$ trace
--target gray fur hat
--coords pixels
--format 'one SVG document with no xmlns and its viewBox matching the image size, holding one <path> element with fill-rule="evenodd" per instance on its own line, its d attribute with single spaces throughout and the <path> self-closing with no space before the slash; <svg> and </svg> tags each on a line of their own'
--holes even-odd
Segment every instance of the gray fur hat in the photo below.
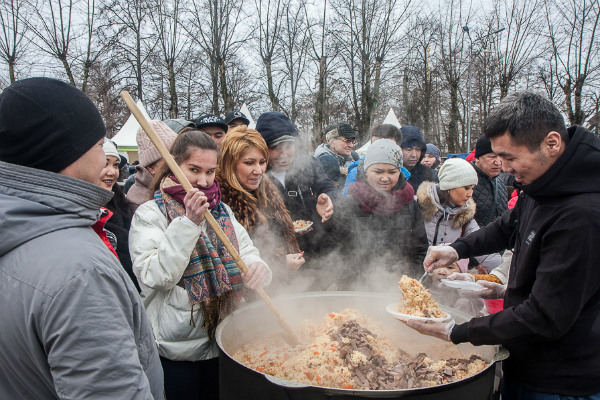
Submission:
<svg viewBox="0 0 600 400">
<path fill-rule="evenodd" d="M 379 139 L 372 143 L 368 149 L 364 161 L 364 170 L 366 171 L 372 164 L 381 163 L 390 164 L 395 166 L 401 168 L 403 164 L 403 154 L 401 149 L 393 140 L 387 139 Z"/>
</svg>

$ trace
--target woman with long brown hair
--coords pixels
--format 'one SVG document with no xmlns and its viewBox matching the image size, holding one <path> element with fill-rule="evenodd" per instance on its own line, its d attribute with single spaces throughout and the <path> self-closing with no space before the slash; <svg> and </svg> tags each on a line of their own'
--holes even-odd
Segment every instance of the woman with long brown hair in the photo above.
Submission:
<svg viewBox="0 0 600 400">
<path fill-rule="evenodd" d="M 271 290 L 281 290 L 290 284 L 295 272 L 305 263 L 300 251 L 294 230 L 292 220 L 279 191 L 266 174 L 269 153 L 267 144 L 259 133 L 243 125 L 228 132 L 221 146 L 221 157 L 218 164 L 217 177 L 223 197 L 223 201 L 231 207 L 237 219 L 249 233 L 254 243 L 273 270 L 274 282 L 270 285 Z"/>
</svg>

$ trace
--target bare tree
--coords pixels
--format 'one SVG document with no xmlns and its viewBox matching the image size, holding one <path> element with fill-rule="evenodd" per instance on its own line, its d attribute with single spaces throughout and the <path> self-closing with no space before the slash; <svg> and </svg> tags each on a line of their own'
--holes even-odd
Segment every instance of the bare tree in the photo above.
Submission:
<svg viewBox="0 0 600 400">
<path fill-rule="evenodd" d="M 69 51 L 74 38 L 73 24 L 74 0 L 49 0 L 42 2 L 31 3 L 33 13 L 35 18 L 27 21 L 28 28 L 36 37 L 35 44 L 41 51 L 57 59 L 61 62 L 69 81 L 72 85 L 76 86 L 73 72 L 71 64 L 73 58 Z"/>
<path fill-rule="evenodd" d="M 257 12 L 257 18 L 258 48 L 261 60 L 265 68 L 267 89 L 267 93 L 270 100 L 273 111 L 281 111 L 278 92 L 276 93 L 273 74 L 273 63 L 281 44 L 281 20 L 284 13 L 284 9 L 290 6 L 284 6 L 281 0 L 268 0 L 264 2 L 261 0 L 255 0 L 255 8 Z"/>
<path fill-rule="evenodd" d="M 27 11 L 24 0 L 5 0 L 0 3 L 0 22 L 2 31 L 0 37 L 0 57 L 7 63 L 9 71 L 9 79 L 11 83 L 15 82 L 16 78 L 15 68 L 19 60 L 23 55 L 25 48 L 24 40 L 26 40 L 27 26 L 23 21 L 27 19 L 26 11 Z"/>
<path fill-rule="evenodd" d="M 489 27 L 489 33 L 503 29 L 499 34 L 491 36 L 497 56 L 499 65 L 498 71 L 499 75 L 498 83 L 500 88 L 500 99 L 504 98 L 508 93 L 510 86 L 514 84 L 518 75 L 538 57 L 538 37 L 543 25 L 540 10 L 541 0 L 494 0 L 494 19 L 497 25 Z"/>
<path fill-rule="evenodd" d="M 545 6 L 549 38 L 552 47 L 554 71 L 558 84 L 565 96 L 565 107 L 570 124 L 582 125 L 589 115 L 582 106 L 585 87 L 591 79 L 596 79 L 600 68 L 600 48 L 597 37 L 600 17 L 600 6 L 598 0 L 547 0 Z"/>
<path fill-rule="evenodd" d="M 90 70 L 97 61 L 114 47 L 117 42 L 119 36 L 123 30 L 123 27 L 113 32 L 108 29 L 105 21 L 100 22 L 101 12 L 101 6 L 94 0 L 85 0 L 83 6 L 84 8 L 81 13 L 84 19 L 84 32 L 83 37 L 85 49 L 82 55 L 83 59 L 82 64 L 82 79 L 81 90 L 85 93 L 87 92 Z"/>
<path fill-rule="evenodd" d="M 287 112 L 292 122 L 295 122 L 297 117 L 297 98 L 299 86 L 306 70 L 308 59 L 309 43 L 308 22 L 305 18 L 304 7 L 301 5 L 294 6 L 288 3 L 283 17 L 284 25 L 282 29 L 282 51 L 285 67 L 285 75 L 289 84 L 289 91 L 290 103 Z"/>
<path fill-rule="evenodd" d="M 332 5 L 336 15 L 336 23 L 333 33 L 340 47 L 339 55 L 345 64 L 348 72 L 348 86 L 359 130 L 358 135 L 359 140 L 366 135 L 374 119 L 374 113 L 379 103 L 379 92 L 381 85 L 381 78 L 387 63 L 393 52 L 397 50 L 399 42 L 398 31 L 406 19 L 405 15 L 409 9 L 410 1 L 401 4 L 399 0 L 333 0 Z"/>
<path fill-rule="evenodd" d="M 459 107 L 459 103 L 460 87 L 463 74 L 463 63 L 466 58 L 465 49 L 464 31 L 461 22 L 467 23 L 469 19 L 470 11 L 464 14 L 462 0 L 448 0 L 440 10 L 441 14 L 440 43 L 440 53 L 442 72 L 445 79 L 447 88 L 449 101 L 446 118 L 447 124 L 446 141 L 449 152 L 456 152 L 461 149 L 465 148 L 465 136 L 459 130 L 459 125 L 463 122 Z"/>
<path fill-rule="evenodd" d="M 156 43 L 153 33 L 147 31 L 146 24 L 149 13 L 148 2 L 144 0 L 110 0 L 104 7 L 110 15 L 110 19 L 115 22 L 114 26 L 115 30 L 122 33 L 120 39 L 113 50 L 116 54 L 117 58 L 123 61 L 126 79 L 130 77 L 134 79 L 135 83 L 135 89 L 138 99 L 144 100 L 144 82 L 143 77 L 146 71 L 146 63 Z"/>
<path fill-rule="evenodd" d="M 210 75 L 212 79 L 212 112 L 216 114 L 220 113 L 219 100 L 219 94 L 223 102 L 223 108 L 225 112 L 233 110 L 234 104 L 232 96 L 228 87 L 226 63 L 230 56 L 236 53 L 241 44 L 246 42 L 247 36 L 239 37 L 238 27 L 243 19 L 242 6 L 234 0 L 192 0 L 191 5 L 191 18 L 190 25 L 187 29 L 189 35 L 201 48 L 210 61 Z"/>
<path fill-rule="evenodd" d="M 317 23 L 309 22 L 307 30 L 308 34 L 309 46 L 309 53 L 316 67 L 317 73 L 317 88 L 314 101 L 314 111 L 312 115 L 313 130 L 312 135 L 313 145 L 318 145 L 324 141 L 323 131 L 327 121 L 326 105 L 328 89 L 327 81 L 329 74 L 330 66 L 334 59 L 335 54 L 331 54 L 331 50 L 328 46 L 327 39 L 327 0 L 323 1 L 323 15 Z M 310 21 L 309 15 L 306 2 L 302 2 L 302 6 L 305 14 L 306 21 Z"/>
<path fill-rule="evenodd" d="M 161 59 L 167 72 L 167 77 L 169 104 L 169 118 L 177 118 L 179 113 L 178 104 L 178 98 L 176 80 L 176 63 L 185 64 L 181 57 L 184 53 L 188 45 L 189 41 L 188 37 L 184 36 L 180 29 L 180 10 L 181 4 L 180 0 L 154 0 L 153 5 L 153 16 L 152 21 L 157 37 L 159 50 Z"/>
</svg>

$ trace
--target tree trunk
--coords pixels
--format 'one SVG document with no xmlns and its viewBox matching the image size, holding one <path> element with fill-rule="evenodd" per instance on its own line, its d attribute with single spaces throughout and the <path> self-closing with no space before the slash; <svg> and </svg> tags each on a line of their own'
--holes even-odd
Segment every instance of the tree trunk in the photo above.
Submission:
<svg viewBox="0 0 600 400">
<path fill-rule="evenodd" d="M 87 88 L 89 76 L 89 72 L 91 68 L 92 64 L 92 63 L 89 59 L 87 60 L 86 60 L 83 66 L 83 70 L 82 89 L 81 87 L 82 92 L 87 93 Z"/>
<path fill-rule="evenodd" d="M 272 69 L 271 60 L 268 58 L 263 58 L 263 62 L 265 66 L 266 70 L 267 79 L 268 93 L 269 98 L 271 102 L 273 111 L 280 112 L 280 105 L 277 97 L 274 92 L 273 82 Z"/>
<path fill-rule="evenodd" d="M 319 62 L 319 67 L 318 88 L 315 105 L 315 112 L 313 116 L 313 138 L 314 144 L 321 143 L 324 141 L 323 133 L 324 123 L 326 92 L 326 79 L 327 71 L 326 56 L 321 56 Z"/>
<path fill-rule="evenodd" d="M 459 117 L 458 106 L 458 85 L 452 85 L 450 88 L 450 110 L 448 128 L 447 139 L 448 147 L 448 151 L 452 153 L 456 153 L 459 149 L 460 145 L 459 143 L 458 126 Z"/>
<path fill-rule="evenodd" d="M 9 71 L 9 75 L 11 84 L 15 82 L 16 81 L 15 72 L 15 61 L 14 57 L 11 57 L 8 62 Z"/>
<path fill-rule="evenodd" d="M 61 55 L 60 54 L 59 59 L 62 63 L 65 70 L 70 83 L 74 86 L 76 86 L 73 74 L 71 68 L 66 59 L 66 55 Z"/>
<path fill-rule="evenodd" d="M 225 60 L 221 59 L 219 63 L 219 72 L 221 91 L 223 102 L 225 112 L 233 111 L 234 106 L 232 96 L 228 88 L 226 76 L 226 71 Z"/>
<path fill-rule="evenodd" d="M 170 99 L 169 118 L 172 119 L 176 119 L 178 116 L 178 98 L 177 94 L 175 76 L 174 63 L 174 59 L 169 59 L 167 63 L 169 84 L 169 93 Z"/>
</svg>

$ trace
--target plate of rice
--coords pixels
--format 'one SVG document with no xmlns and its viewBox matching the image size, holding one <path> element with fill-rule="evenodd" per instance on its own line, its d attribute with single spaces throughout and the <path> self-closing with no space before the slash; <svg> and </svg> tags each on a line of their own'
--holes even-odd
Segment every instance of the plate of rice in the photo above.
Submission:
<svg viewBox="0 0 600 400">
<path fill-rule="evenodd" d="M 429 292 L 419 281 L 404 275 L 399 282 L 399 287 L 403 296 L 400 302 L 390 304 L 386 307 L 386 311 L 396 317 L 397 319 L 405 321 L 410 319 L 415 320 L 442 322 L 446 322 L 452 319 L 449 314 L 441 310 Z"/>
<path fill-rule="evenodd" d="M 443 315 L 442 317 L 423 317 L 406 314 L 399 312 L 405 308 L 402 303 L 393 303 L 386 306 L 386 311 L 392 315 L 397 319 L 402 321 L 415 320 L 423 321 L 442 322 L 449 322 L 452 318 L 450 315 L 442 311 Z"/>
<path fill-rule="evenodd" d="M 313 221 L 301 220 L 297 220 L 293 222 L 293 227 L 295 232 L 302 232 L 307 230 L 313 225 Z"/>
</svg>

